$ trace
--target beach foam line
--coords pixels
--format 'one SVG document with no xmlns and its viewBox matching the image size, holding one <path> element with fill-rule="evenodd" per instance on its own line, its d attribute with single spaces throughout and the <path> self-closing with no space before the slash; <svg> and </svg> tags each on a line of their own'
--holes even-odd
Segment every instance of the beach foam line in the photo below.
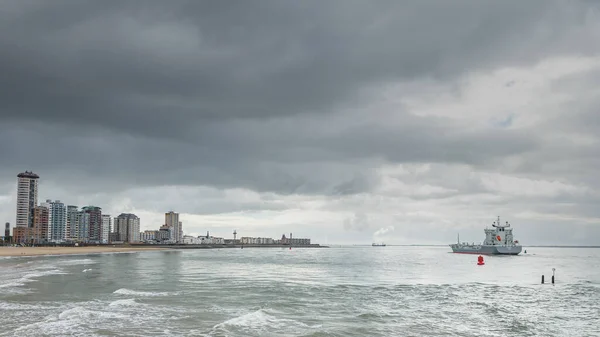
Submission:
<svg viewBox="0 0 600 337">
<path fill-rule="evenodd" d="M 7 257 L 39 256 L 79 255 L 106 253 L 127 253 L 145 251 L 158 251 L 167 249 L 168 248 L 156 247 L 122 247 L 100 246 L 87 246 L 85 247 L 0 247 L 0 256 Z"/>
<path fill-rule="evenodd" d="M 163 296 L 167 296 L 171 295 L 171 293 L 165 292 L 161 292 L 141 291 L 137 291 L 125 288 L 121 288 L 113 292 L 115 294 L 125 295 L 130 296 L 135 296 L 152 297 Z"/>
</svg>

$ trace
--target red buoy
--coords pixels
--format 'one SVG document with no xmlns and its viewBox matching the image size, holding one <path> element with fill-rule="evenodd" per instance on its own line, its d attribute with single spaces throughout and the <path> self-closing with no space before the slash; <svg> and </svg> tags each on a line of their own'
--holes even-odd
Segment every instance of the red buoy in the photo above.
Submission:
<svg viewBox="0 0 600 337">
<path fill-rule="evenodd" d="M 485 263 L 484 264 L 484 260 L 483 256 L 479 255 L 477 265 L 484 265 Z"/>
</svg>

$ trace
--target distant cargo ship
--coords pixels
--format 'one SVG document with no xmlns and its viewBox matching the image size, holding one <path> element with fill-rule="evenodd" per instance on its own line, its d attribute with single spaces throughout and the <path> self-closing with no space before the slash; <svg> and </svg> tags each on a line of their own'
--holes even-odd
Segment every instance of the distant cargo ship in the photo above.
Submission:
<svg viewBox="0 0 600 337">
<path fill-rule="evenodd" d="M 387 245 L 384 243 L 372 243 L 372 246 L 384 247 Z"/>
<path fill-rule="evenodd" d="M 500 217 L 498 217 L 497 221 L 492 224 L 493 229 L 488 228 L 484 229 L 486 236 L 485 241 L 481 244 L 467 243 L 465 242 L 461 243 L 459 237 L 456 244 L 449 244 L 454 253 L 476 254 L 487 255 L 517 255 L 521 253 L 522 247 L 517 240 L 513 240 L 512 229 L 507 221 L 505 225 L 500 225 Z"/>
</svg>

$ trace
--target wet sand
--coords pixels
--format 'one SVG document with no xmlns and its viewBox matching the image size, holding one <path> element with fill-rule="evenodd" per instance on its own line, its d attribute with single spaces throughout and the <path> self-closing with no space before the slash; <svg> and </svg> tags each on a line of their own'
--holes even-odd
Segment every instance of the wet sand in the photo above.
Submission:
<svg viewBox="0 0 600 337">
<path fill-rule="evenodd" d="M 163 250 L 167 248 L 141 247 L 122 247 L 100 246 L 89 246 L 85 247 L 0 247 L 0 256 L 26 256 L 49 255 L 63 255 L 80 254 L 103 253 L 125 252 L 144 251 L 150 251 Z"/>
</svg>

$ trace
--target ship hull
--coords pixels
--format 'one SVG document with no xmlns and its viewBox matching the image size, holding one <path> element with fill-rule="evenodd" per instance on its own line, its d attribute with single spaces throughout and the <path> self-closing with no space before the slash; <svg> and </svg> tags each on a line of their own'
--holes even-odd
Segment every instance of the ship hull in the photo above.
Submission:
<svg viewBox="0 0 600 337">
<path fill-rule="evenodd" d="M 486 255 L 517 255 L 521 253 L 522 247 L 518 245 L 512 246 L 506 246 L 484 245 L 465 245 L 451 244 L 450 246 L 452 249 L 453 253 L 471 254 Z"/>
</svg>

